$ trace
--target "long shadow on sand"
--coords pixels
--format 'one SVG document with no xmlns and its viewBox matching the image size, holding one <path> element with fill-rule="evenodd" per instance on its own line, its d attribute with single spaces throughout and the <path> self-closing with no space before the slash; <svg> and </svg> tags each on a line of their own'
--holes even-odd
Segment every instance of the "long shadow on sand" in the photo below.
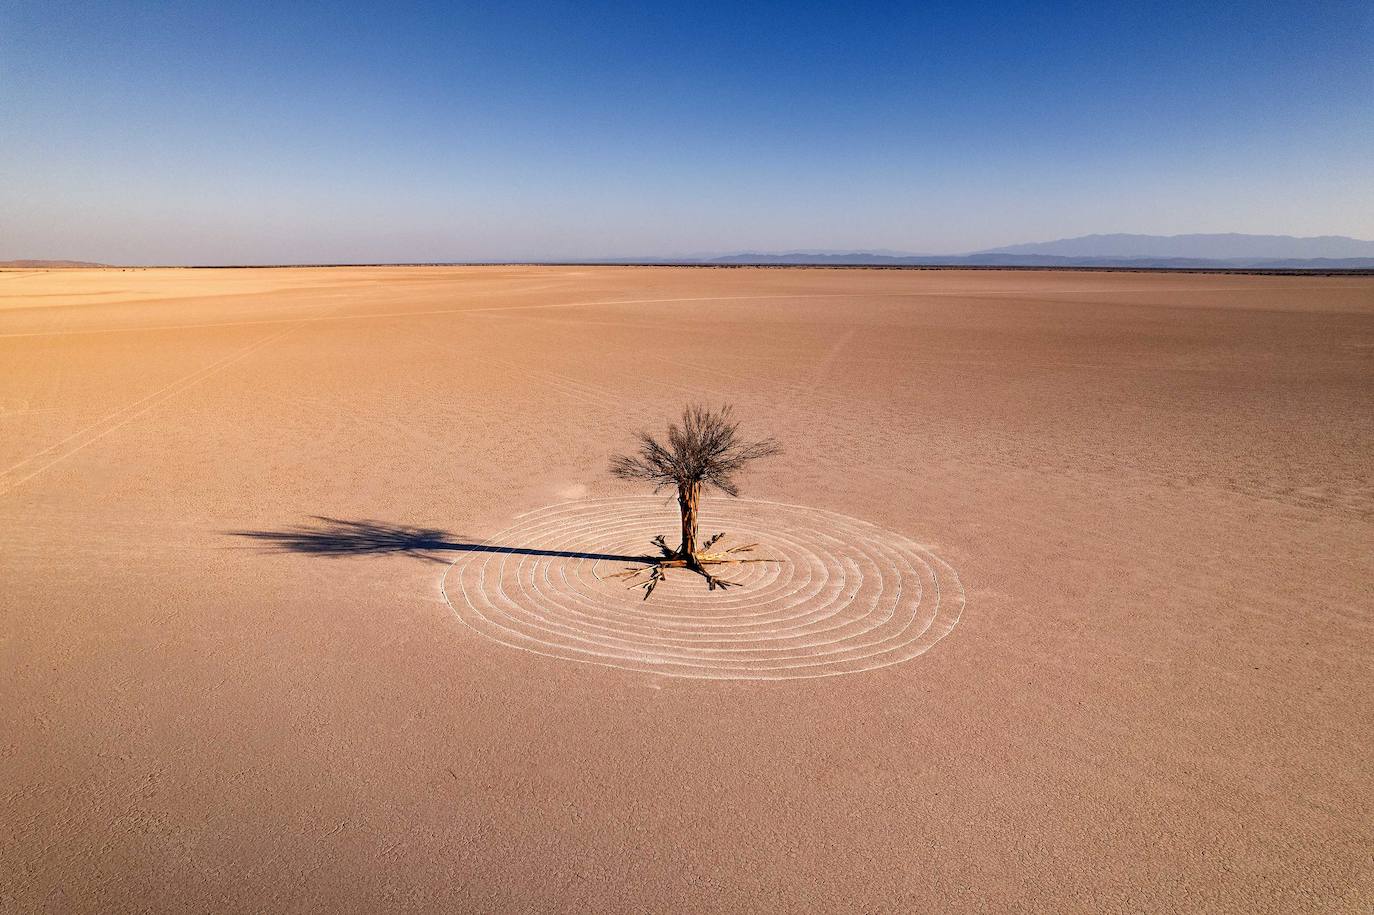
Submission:
<svg viewBox="0 0 1374 915">
<path fill-rule="evenodd" d="M 263 544 L 266 551 L 276 553 L 299 553 L 323 556 L 351 556 L 400 554 L 435 562 L 450 561 L 437 554 L 460 552 L 478 552 L 650 564 L 655 561 L 653 557 L 519 547 L 466 542 L 441 529 L 387 523 L 369 519 L 349 520 L 313 515 L 313 523 L 293 526 L 278 530 L 254 530 L 228 531 L 228 535 L 253 540 Z"/>
</svg>

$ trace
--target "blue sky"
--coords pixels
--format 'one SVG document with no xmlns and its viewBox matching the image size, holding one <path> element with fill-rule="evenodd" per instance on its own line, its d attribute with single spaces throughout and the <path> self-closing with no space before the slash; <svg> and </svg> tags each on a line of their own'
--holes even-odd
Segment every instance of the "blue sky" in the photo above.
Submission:
<svg viewBox="0 0 1374 915">
<path fill-rule="evenodd" d="M 125 263 L 220 263 L 561 258 L 806 248 L 889 249 L 942 253 L 1096 232 L 1342 234 L 1374 239 L 1374 3 L 1332 3 L 634 4 L 95 3 L 0 0 L 0 258 L 61 257 Z"/>
</svg>

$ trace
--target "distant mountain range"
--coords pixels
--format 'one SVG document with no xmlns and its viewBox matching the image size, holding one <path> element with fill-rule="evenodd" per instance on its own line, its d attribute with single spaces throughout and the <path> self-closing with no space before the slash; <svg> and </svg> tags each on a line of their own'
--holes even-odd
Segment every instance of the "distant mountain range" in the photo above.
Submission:
<svg viewBox="0 0 1374 915">
<path fill-rule="evenodd" d="M 1163 236 L 1132 234 L 1098 234 L 1060 240 L 1012 245 L 953 255 L 934 255 L 879 249 L 857 251 L 809 249 L 780 252 L 716 252 L 659 257 L 623 257 L 575 259 L 564 261 L 495 261 L 502 263 L 670 264 L 766 265 L 988 267 L 1094 267 L 1151 269 L 1330 270 L 1374 270 L 1374 241 L 1338 236 L 1301 237 L 1228 233 Z M 107 265 L 69 260 L 0 260 L 0 268 L 71 267 L 98 267 Z M 456 260 L 441 263 L 459 264 L 475 262 Z"/>
<path fill-rule="evenodd" d="M 1069 257 L 1233 259 L 1325 259 L 1374 258 L 1374 242 L 1342 236 L 1302 237 L 1227 233 L 1162 236 L 1127 234 L 1100 234 L 1040 243 L 1019 244 L 973 252 L 974 255 L 1004 254 L 1023 255 L 1043 255 Z"/>
<path fill-rule="evenodd" d="M 711 263 L 907 266 L 1052 266 L 1223 269 L 1374 269 L 1374 242 L 1341 236 L 1300 237 L 1227 233 L 1162 236 L 1124 234 L 1096 235 L 988 249 L 961 255 L 929 255 L 883 251 L 794 251 L 782 253 L 741 252 L 710 258 Z"/>
</svg>

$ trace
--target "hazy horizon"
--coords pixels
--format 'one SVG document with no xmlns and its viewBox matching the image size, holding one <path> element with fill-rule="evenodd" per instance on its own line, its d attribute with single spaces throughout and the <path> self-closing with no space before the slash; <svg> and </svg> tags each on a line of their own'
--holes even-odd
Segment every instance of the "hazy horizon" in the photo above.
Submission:
<svg viewBox="0 0 1374 915">
<path fill-rule="evenodd" d="M 133 3 L 48 5 L 11 1 L 0 6 L 0 175 L 0 259 L 58 258 L 128 264 L 538 260 L 673 256 L 716 251 L 891 250 L 943 255 L 1099 233 L 1180 234 L 1221 232 L 1374 238 L 1374 185 L 1366 159 L 1374 141 L 1374 9 L 1364 3 L 1059 8 L 1026 4 L 918 11 L 877 7 L 721 6 L 685 8 L 529 5 L 459 11 L 339 4 L 307 13 L 248 3 L 153 10 Z"/>
</svg>

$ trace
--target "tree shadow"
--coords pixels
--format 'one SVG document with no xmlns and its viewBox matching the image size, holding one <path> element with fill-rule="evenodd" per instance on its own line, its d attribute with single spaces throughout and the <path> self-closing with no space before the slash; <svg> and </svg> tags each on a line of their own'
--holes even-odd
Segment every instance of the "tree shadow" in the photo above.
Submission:
<svg viewBox="0 0 1374 915">
<path fill-rule="evenodd" d="M 656 557 L 644 555 L 637 556 L 564 550 L 554 550 L 467 542 L 442 529 L 388 523 L 369 519 L 351 520 L 312 515 L 313 523 L 297 525 L 277 530 L 250 530 L 228 531 L 226 535 L 258 541 L 268 553 L 297 553 L 331 557 L 399 554 L 434 562 L 450 561 L 439 554 L 459 552 L 479 552 L 562 558 L 652 564 Z"/>
</svg>

